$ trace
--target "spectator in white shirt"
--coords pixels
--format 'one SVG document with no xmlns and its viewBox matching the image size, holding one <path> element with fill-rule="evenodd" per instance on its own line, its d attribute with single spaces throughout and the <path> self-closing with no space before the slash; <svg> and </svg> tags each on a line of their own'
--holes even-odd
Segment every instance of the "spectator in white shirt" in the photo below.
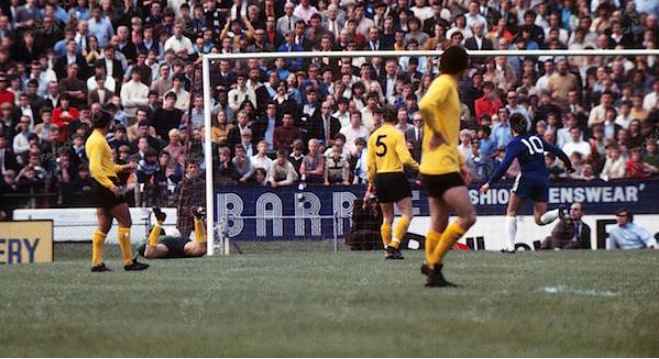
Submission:
<svg viewBox="0 0 659 359">
<path fill-rule="evenodd" d="M 513 113 L 518 113 L 524 116 L 528 124 L 527 128 L 531 123 L 531 119 L 528 111 L 525 107 L 518 103 L 518 95 L 516 91 L 510 90 L 507 95 L 508 104 L 505 106 L 508 110 L 510 115 L 515 114 Z"/>
<path fill-rule="evenodd" d="M 549 92 L 549 77 L 554 74 L 555 68 L 553 60 L 546 60 L 543 65 L 544 71 L 544 75 L 539 78 L 536 82 L 536 90 L 539 92 Z"/>
<path fill-rule="evenodd" d="M 141 75 L 139 71 L 133 70 L 131 74 L 131 80 L 124 84 L 121 89 L 120 96 L 122 105 L 127 116 L 131 118 L 135 117 L 136 111 L 140 106 L 146 106 L 148 103 L 149 88 L 141 81 Z"/>
<path fill-rule="evenodd" d="M 601 97 L 601 101 L 600 104 L 591 109 L 591 110 L 588 122 L 588 127 L 591 127 L 596 124 L 600 124 L 604 122 L 606 118 L 606 110 L 612 107 L 613 101 L 613 95 L 609 92 L 604 92 Z"/>
<path fill-rule="evenodd" d="M 305 23 L 309 23 L 311 16 L 318 12 L 317 8 L 311 5 L 309 0 L 301 0 L 299 4 L 295 7 L 293 15 L 303 20 Z"/>
<path fill-rule="evenodd" d="M 643 109 L 649 112 L 653 111 L 658 106 L 659 86 L 659 80 L 655 80 L 653 84 L 653 92 L 648 93 L 644 98 L 643 103 Z"/>
<path fill-rule="evenodd" d="M 172 92 L 176 94 L 177 98 L 176 102 L 174 107 L 182 111 L 186 111 L 189 109 L 190 101 L 190 93 L 184 89 L 183 84 L 183 75 L 176 75 L 173 79 L 173 86 L 171 90 L 166 93 Z"/>
<path fill-rule="evenodd" d="M 484 32 L 487 32 L 487 22 L 485 18 L 479 13 L 480 7 L 479 3 L 476 1 L 471 1 L 469 5 L 469 11 L 466 15 L 465 13 L 466 25 L 469 28 L 473 28 L 474 24 L 479 23 L 483 25 Z"/>
<path fill-rule="evenodd" d="M 364 16 L 365 11 L 365 7 L 363 3 L 357 3 L 353 10 L 353 18 L 357 25 L 356 32 L 364 37 L 368 37 L 368 30 L 375 25 L 374 21 Z"/>
<path fill-rule="evenodd" d="M 172 48 L 176 54 L 183 49 L 185 49 L 189 55 L 194 52 L 193 45 L 190 39 L 189 39 L 183 35 L 184 26 L 184 22 L 178 20 L 174 27 L 174 33 L 165 43 L 164 50 L 166 51 Z"/>
<path fill-rule="evenodd" d="M 104 84 L 104 88 L 114 92 L 116 89 L 116 81 L 111 76 L 107 76 L 105 67 L 97 64 L 95 67 L 95 74 L 89 78 L 86 83 L 88 92 L 91 92 L 98 88 L 99 82 Z"/>
<path fill-rule="evenodd" d="M 627 129 L 633 118 L 631 115 L 631 111 L 632 105 L 630 101 L 623 101 L 620 106 L 620 111 L 616 119 L 615 118 L 615 123 L 621 126 L 622 128 Z"/>
<path fill-rule="evenodd" d="M 556 130 L 556 144 L 560 149 L 567 143 L 571 141 L 570 129 L 578 126 L 578 120 L 576 116 L 570 113 L 565 115 L 563 122 L 563 127 Z"/>
<path fill-rule="evenodd" d="M 37 92 L 39 96 L 45 97 L 47 93 L 48 84 L 51 82 L 57 82 L 57 77 L 54 71 L 50 69 L 46 68 L 45 70 L 39 62 L 35 60 L 31 65 L 31 71 L 29 75 L 29 79 L 35 79 L 38 83 L 38 87 Z"/>
<path fill-rule="evenodd" d="M 17 127 L 19 131 L 15 136 L 13 142 L 13 153 L 17 156 L 17 160 L 21 161 L 22 159 L 21 155 L 25 153 L 29 150 L 29 138 L 32 133 L 29 130 L 30 125 L 31 121 L 29 117 L 25 116 L 21 116 L 20 121 Z"/>
<path fill-rule="evenodd" d="M 228 102 L 229 106 L 234 112 L 238 111 L 242 103 L 246 100 L 250 100 L 253 106 L 256 107 L 256 96 L 254 91 L 246 86 L 246 77 L 244 73 L 239 73 L 236 78 L 236 88 L 229 91 L 228 96 Z"/>
<path fill-rule="evenodd" d="M 273 161 L 268 172 L 268 181 L 271 187 L 275 188 L 276 187 L 291 185 L 299 178 L 294 167 L 288 159 L 287 160 L 288 155 L 286 150 L 281 149 L 277 151 L 277 157 L 275 161 Z"/>
<path fill-rule="evenodd" d="M 355 149 L 355 140 L 360 137 L 365 138 L 369 138 L 369 132 L 367 128 L 362 125 L 362 116 L 360 112 L 354 111 L 350 116 L 350 126 L 342 128 L 339 132 L 344 135 L 346 140 L 346 144 L 345 147 L 352 153 Z"/>
<path fill-rule="evenodd" d="M 571 156 L 575 152 L 581 153 L 584 157 L 588 157 L 591 152 L 591 148 L 590 143 L 581 139 L 581 131 L 578 127 L 574 127 L 570 129 L 571 141 L 564 144 L 562 148 L 566 155 Z"/>
<path fill-rule="evenodd" d="M 348 101 L 342 97 L 337 100 L 337 110 L 332 116 L 338 119 L 341 124 L 341 127 L 344 128 L 350 126 L 350 114 L 348 110 Z"/>
<path fill-rule="evenodd" d="M 411 7 L 411 11 L 413 12 L 415 17 L 419 19 L 423 22 L 428 19 L 434 16 L 435 12 L 431 6 L 429 6 L 425 0 L 415 0 L 415 6 Z"/>
<path fill-rule="evenodd" d="M 603 180 L 607 181 L 613 179 L 618 179 L 625 178 L 626 174 L 626 159 L 621 153 L 619 146 L 616 144 L 608 145 L 606 149 L 607 153 L 606 159 L 604 167 L 601 172 L 600 176 Z"/>
<path fill-rule="evenodd" d="M 372 131 L 374 128 L 374 113 L 379 106 L 377 93 L 372 92 L 367 95 L 367 104 L 361 111 L 361 115 L 362 122 L 367 129 L 367 130 Z"/>
<path fill-rule="evenodd" d="M 253 168 L 256 169 L 260 168 L 264 169 L 267 173 L 269 172 L 273 162 L 267 155 L 268 143 L 264 140 L 260 140 L 257 146 L 257 154 L 251 157 L 251 163 Z"/>
</svg>

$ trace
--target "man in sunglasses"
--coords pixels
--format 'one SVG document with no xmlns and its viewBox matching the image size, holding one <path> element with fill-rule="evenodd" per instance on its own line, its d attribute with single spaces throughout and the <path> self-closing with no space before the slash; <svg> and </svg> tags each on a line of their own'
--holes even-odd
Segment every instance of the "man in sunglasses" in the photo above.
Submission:
<svg viewBox="0 0 659 359">
<path fill-rule="evenodd" d="M 616 211 L 616 219 L 617 225 L 609 233 L 609 237 L 607 238 L 606 247 L 607 250 L 616 249 L 657 249 L 657 243 L 655 238 L 650 234 L 648 230 L 634 223 L 633 222 L 633 215 L 628 209 L 624 208 Z"/>
</svg>

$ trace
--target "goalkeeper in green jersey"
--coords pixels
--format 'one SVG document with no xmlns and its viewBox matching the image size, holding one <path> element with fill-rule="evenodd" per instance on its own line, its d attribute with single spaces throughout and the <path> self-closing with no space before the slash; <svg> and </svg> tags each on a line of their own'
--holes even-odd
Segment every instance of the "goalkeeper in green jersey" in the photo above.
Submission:
<svg viewBox="0 0 659 359">
<path fill-rule="evenodd" d="M 139 248 L 139 254 L 148 259 L 158 259 L 200 257 L 205 255 L 207 249 L 206 242 L 205 223 L 204 225 L 205 210 L 201 207 L 193 210 L 194 220 L 194 241 L 186 238 L 165 235 L 161 227 L 166 218 L 166 214 L 159 208 L 153 208 L 153 212 L 156 219 L 156 223 L 151 230 L 146 243 Z"/>
</svg>

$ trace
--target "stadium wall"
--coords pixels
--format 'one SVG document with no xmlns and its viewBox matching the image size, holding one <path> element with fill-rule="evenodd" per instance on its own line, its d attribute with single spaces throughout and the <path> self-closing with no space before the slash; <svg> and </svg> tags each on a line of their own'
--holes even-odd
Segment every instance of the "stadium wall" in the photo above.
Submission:
<svg viewBox="0 0 659 359">
<path fill-rule="evenodd" d="M 97 229 L 96 208 L 63 208 L 61 209 L 22 209 L 14 211 L 14 220 L 42 220 L 40 219 L 52 220 L 54 224 L 54 242 L 82 242 L 91 240 L 91 234 Z M 142 208 L 130 208 L 131 215 L 133 224 L 131 234 L 133 239 L 138 239 L 146 238 L 148 226 L 155 221 L 155 218 L 149 218 L 151 210 Z M 162 208 L 167 215 L 167 219 L 164 226 L 165 230 L 170 232 L 175 229 L 176 219 L 176 208 Z M 108 243 L 117 243 L 117 230 L 118 226 L 115 222 L 107 238 Z"/>
<path fill-rule="evenodd" d="M 96 226 L 93 222 L 95 218 L 94 209 L 53 209 L 49 210 L 22 210 L 18 213 L 21 218 L 50 219 L 60 223 L 55 227 L 55 242 L 85 242 L 90 240 L 91 233 L 95 230 Z M 479 217 L 478 221 L 459 242 L 466 244 L 472 243 L 474 248 L 478 250 L 499 250 L 503 248 L 505 237 L 503 224 L 504 215 L 484 215 Z M 282 220 L 282 229 L 283 235 L 271 235 L 277 225 L 276 220 L 243 220 L 243 227 L 245 231 L 256 231 L 255 226 L 260 225 L 270 234 L 263 236 L 251 237 L 242 234 L 232 238 L 243 240 L 277 240 L 292 239 L 286 235 L 291 228 L 286 225 L 287 220 Z M 607 229 L 616 223 L 613 215 L 586 215 L 582 220 L 591 227 L 592 233 L 591 240 L 592 248 L 604 248 Z M 518 242 L 527 244 L 532 249 L 534 240 L 543 240 L 551 231 L 553 225 L 541 227 L 536 225 L 531 216 L 521 216 L 518 225 Z M 656 237 L 659 233 L 659 215 L 634 215 L 634 221 L 647 229 Z M 416 235 L 423 236 L 428 228 L 429 216 L 416 216 L 410 226 L 409 233 Z M 135 221 L 132 233 L 133 242 L 138 243 L 146 238 L 145 221 Z M 176 208 L 165 208 L 164 211 L 170 214 L 164 227 L 167 234 L 175 234 Z M 114 228 L 107 238 L 107 243 L 116 243 L 116 233 Z M 297 220 L 311 229 L 313 220 Z M 134 208 L 130 210 L 142 214 L 142 208 Z M 348 230 L 349 221 L 344 228 L 344 232 Z M 317 236 L 307 238 L 321 238 L 323 235 Z M 75 223 L 70 220 L 76 218 Z"/>
<path fill-rule="evenodd" d="M 321 238 L 331 238 L 334 228 L 332 215 L 337 217 L 337 233 L 340 237 L 349 230 L 353 199 L 362 198 L 364 189 L 360 186 L 336 187 L 310 186 L 303 190 L 293 186 L 275 189 L 260 187 L 224 187 L 216 195 L 216 220 L 220 219 L 217 213 L 233 217 L 227 222 L 226 231 L 231 238 L 241 240 L 267 240 Z M 550 208 L 575 201 L 583 201 L 586 215 L 584 221 L 591 226 L 593 248 L 602 247 L 606 226 L 614 223 L 613 212 L 622 207 L 627 207 L 636 214 L 635 220 L 653 233 L 659 232 L 659 180 L 645 182 L 631 181 L 603 182 L 570 182 L 560 183 L 550 188 Z M 486 195 L 480 194 L 475 186 L 470 189 L 470 195 L 479 215 L 479 221 L 464 237 L 463 242 L 472 241 L 478 249 L 498 250 L 504 246 L 503 216 L 510 192 L 510 185 L 504 183 L 495 187 Z M 55 224 L 55 241 L 88 241 L 90 235 L 96 227 L 95 209 L 39 209 L 33 210 L 18 210 L 14 213 L 15 219 L 52 219 Z M 539 227 L 530 218 L 531 209 L 528 205 L 523 209 L 518 228 L 518 239 L 531 246 L 533 241 L 544 239 L 554 226 Z M 423 235 L 427 229 L 428 219 L 427 201 L 423 191 L 416 189 L 413 193 L 413 204 L 416 217 L 410 227 L 410 233 Z M 148 218 L 149 211 L 141 208 L 132 208 L 131 212 L 133 219 L 133 239 L 146 237 L 146 229 L 151 222 Z M 176 220 L 176 208 L 168 208 L 165 230 L 172 234 Z M 111 243 L 117 240 L 114 227 L 108 238 Z M 302 219 L 314 216 L 326 216 L 326 219 Z"/>
</svg>

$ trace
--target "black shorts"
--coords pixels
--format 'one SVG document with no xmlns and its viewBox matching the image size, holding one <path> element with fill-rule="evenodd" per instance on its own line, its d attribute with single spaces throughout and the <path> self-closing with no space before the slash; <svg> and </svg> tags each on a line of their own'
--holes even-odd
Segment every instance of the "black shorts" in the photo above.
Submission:
<svg viewBox="0 0 659 359">
<path fill-rule="evenodd" d="M 462 175 L 457 172 L 450 173 L 439 175 L 422 175 L 421 178 L 424 187 L 429 197 L 437 198 L 441 198 L 446 191 L 454 187 L 465 186 L 464 179 L 463 181 Z"/>
<path fill-rule="evenodd" d="M 107 188 L 94 179 L 93 180 L 93 191 L 97 208 L 103 208 L 109 210 L 122 203 L 126 203 L 125 195 L 117 196 L 111 191 Z M 119 185 L 119 180 L 116 178 L 110 178 L 115 185 Z"/>
<path fill-rule="evenodd" d="M 187 257 L 184 250 L 185 244 L 191 241 L 178 237 L 168 236 L 164 236 L 160 238 L 159 243 L 165 245 L 168 249 L 168 254 L 163 258 L 183 258 Z"/>
<path fill-rule="evenodd" d="M 412 197 L 410 186 L 408 180 L 403 172 L 394 172 L 390 173 L 377 173 L 374 180 L 376 196 L 380 203 L 388 203 L 397 202 L 407 197 Z"/>
</svg>

